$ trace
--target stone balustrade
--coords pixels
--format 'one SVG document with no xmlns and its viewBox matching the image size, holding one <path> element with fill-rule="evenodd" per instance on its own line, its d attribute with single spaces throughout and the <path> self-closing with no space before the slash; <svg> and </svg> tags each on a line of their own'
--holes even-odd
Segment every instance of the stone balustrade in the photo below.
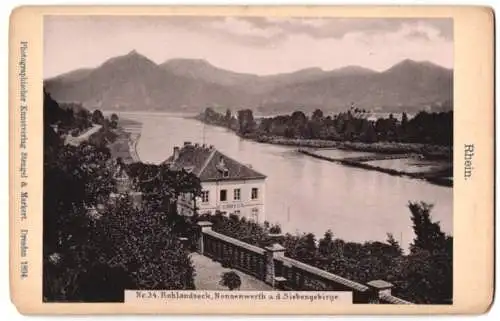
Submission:
<svg viewBox="0 0 500 321">
<path fill-rule="evenodd" d="M 392 284 L 382 280 L 374 280 L 365 285 L 347 279 L 285 256 L 285 248 L 277 243 L 265 248 L 255 246 L 216 232 L 212 230 L 212 222 L 198 222 L 199 230 L 197 252 L 219 262 L 224 266 L 236 269 L 253 276 L 280 290 L 313 291 L 348 291 L 353 293 L 353 303 L 360 303 L 409 304 L 411 303 L 391 295 Z"/>
</svg>

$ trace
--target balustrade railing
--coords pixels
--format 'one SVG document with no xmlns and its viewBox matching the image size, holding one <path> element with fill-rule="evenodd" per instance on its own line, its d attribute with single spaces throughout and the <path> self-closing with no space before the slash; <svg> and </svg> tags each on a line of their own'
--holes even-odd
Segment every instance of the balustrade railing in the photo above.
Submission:
<svg viewBox="0 0 500 321">
<path fill-rule="evenodd" d="M 409 304 L 411 303 L 391 295 L 392 284 L 382 280 L 373 280 L 366 285 L 349 280 L 332 273 L 325 271 L 307 264 L 284 256 L 285 248 L 277 243 L 264 249 L 213 231 L 211 222 L 199 222 L 198 251 L 199 253 L 219 262 L 225 267 L 237 269 L 281 290 L 314 291 L 349 291 L 353 293 L 353 303 L 360 303 Z"/>
</svg>

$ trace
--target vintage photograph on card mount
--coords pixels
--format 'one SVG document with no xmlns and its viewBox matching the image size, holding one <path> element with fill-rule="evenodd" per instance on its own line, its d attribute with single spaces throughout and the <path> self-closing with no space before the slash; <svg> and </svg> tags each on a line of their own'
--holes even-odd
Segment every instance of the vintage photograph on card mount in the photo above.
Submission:
<svg viewBox="0 0 500 321">
<path fill-rule="evenodd" d="M 344 291 L 352 293 L 352 303 L 397 304 L 453 304 L 453 20 L 445 18 L 376 18 L 197 16 L 46 16 L 43 27 L 44 126 L 43 205 L 43 302 L 124 302 L 126 290 L 191 290 L 220 291 L 218 295 L 271 291 L 282 293 Z"/>
</svg>

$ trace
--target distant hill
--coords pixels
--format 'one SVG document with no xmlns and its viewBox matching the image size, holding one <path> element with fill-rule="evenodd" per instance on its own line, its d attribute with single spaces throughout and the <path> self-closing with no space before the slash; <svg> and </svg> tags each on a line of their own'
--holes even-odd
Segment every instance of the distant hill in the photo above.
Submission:
<svg viewBox="0 0 500 321">
<path fill-rule="evenodd" d="M 252 108 L 263 114 L 278 113 L 287 113 L 299 109 L 310 111 L 319 108 L 326 112 L 335 112 L 345 109 L 353 103 L 358 107 L 378 111 L 412 111 L 437 108 L 445 109 L 452 106 L 453 86 L 453 71 L 428 62 L 402 61 L 382 73 L 358 66 L 350 66 L 328 71 L 317 68 L 309 68 L 290 73 L 264 76 L 234 72 L 215 67 L 205 60 L 187 59 L 173 59 L 159 65 L 133 50 L 126 55 L 112 58 L 93 69 L 80 69 L 46 80 L 45 85 L 46 89 L 56 100 L 64 102 L 79 102 L 88 108 L 135 110 L 150 110 L 174 112 L 200 111 L 207 107 L 218 106 L 235 110 L 246 108 Z"/>
<path fill-rule="evenodd" d="M 63 102 L 80 102 L 87 108 L 134 110 L 190 111 L 203 109 L 207 106 L 218 105 L 236 105 L 241 99 L 245 100 L 245 95 L 217 84 L 178 75 L 164 70 L 152 61 L 136 52 L 132 51 L 126 55 L 112 58 L 108 60 L 98 67 L 92 70 L 84 77 L 73 77 L 67 78 L 61 76 L 45 81 L 46 90 L 57 100 Z"/>
<path fill-rule="evenodd" d="M 330 71 L 325 71 L 317 67 L 308 68 L 289 73 L 261 76 L 250 74 L 233 72 L 216 67 L 204 60 L 190 59 L 171 59 L 159 65 L 165 70 L 180 76 L 187 77 L 221 85 L 236 88 L 252 94 L 261 94 L 283 86 L 315 80 L 331 76 L 366 75 L 376 71 L 357 66 L 348 66 Z"/>
<path fill-rule="evenodd" d="M 77 69 L 60 75 L 52 79 L 54 81 L 58 80 L 63 81 L 76 81 L 84 78 L 90 74 L 92 72 L 93 68 L 80 68 L 82 69 Z"/>
<path fill-rule="evenodd" d="M 309 68 L 293 72 L 266 76 L 260 76 L 252 74 L 238 73 L 216 67 L 204 60 L 190 59 L 171 59 L 160 65 L 161 68 L 176 75 L 193 79 L 202 80 L 206 82 L 217 84 L 233 88 L 237 88 L 253 95 L 265 93 L 280 86 L 321 78 L 320 77 L 326 74 L 319 68 Z"/>
<path fill-rule="evenodd" d="M 332 71 L 328 72 L 328 75 L 333 76 L 350 76 L 355 75 L 359 76 L 368 75 L 376 73 L 376 71 L 366 68 L 363 67 L 350 65 L 351 66 L 347 66 L 332 70 Z"/>
<path fill-rule="evenodd" d="M 211 83 L 227 86 L 237 86 L 251 82 L 258 81 L 259 77 L 255 75 L 234 72 L 215 67 L 206 61 L 205 60 L 191 59 L 172 59 L 160 64 L 161 68 L 168 72 L 184 77 L 201 80 Z"/>
<path fill-rule="evenodd" d="M 413 112 L 424 108 L 432 109 L 432 105 L 449 104 L 453 99 L 453 71 L 427 62 L 422 63 L 409 60 L 405 60 L 383 72 L 366 72 L 346 74 L 332 72 L 329 76 L 319 79 L 301 83 L 295 83 L 275 90 L 266 94 L 266 101 L 261 103 L 261 109 L 265 109 L 265 106 L 273 105 L 275 110 L 286 109 L 282 102 L 290 101 L 302 106 L 307 110 L 318 108 L 325 110 L 334 110 L 341 106 L 345 109 L 352 103 L 361 108 L 380 111 L 406 111 Z"/>
</svg>

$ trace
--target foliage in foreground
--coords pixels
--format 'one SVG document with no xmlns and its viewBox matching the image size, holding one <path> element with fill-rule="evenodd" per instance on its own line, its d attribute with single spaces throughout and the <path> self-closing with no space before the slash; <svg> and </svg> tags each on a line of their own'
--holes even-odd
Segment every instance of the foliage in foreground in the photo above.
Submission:
<svg viewBox="0 0 500 321">
<path fill-rule="evenodd" d="M 176 216 L 175 199 L 166 191 L 177 194 L 190 188 L 177 180 L 178 174 L 168 173 L 164 167 L 148 166 L 151 172 L 161 172 L 172 179 L 162 182 L 155 182 L 158 187 L 156 198 L 150 196 L 145 184 L 137 184 L 136 188 L 145 194 L 143 207 L 137 207 L 131 204 L 127 196 L 123 194 L 110 203 L 111 194 L 116 192 L 116 182 L 113 175 L 117 171 L 116 161 L 111 158 L 109 150 L 101 144 L 84 143 L 76 147 L 64 145 L 60 134 L 68 131 L 56 133 L 50 125 L 57 123 L 63 124 L 71 131 L 71 113 L 63 111 L 47 94 L 44 101 L 44 110 L 46 119 L 44 141 L 44 191 L 43 240 L 43 301 L 84 302 L 123 302 L 125 289 L 194 289 L 194 269 L 186 251 L 179 242 L 173 221 Z M 137 163 L 136 168 L 143 174 L 139 180 L 131 174 L 136 181 L 148 180 L 147 171 L 140 169 L 146 166 Z M 198 189 L 200 183 L 191 177 L 189 181 L 191 188 Z M 94 113 L 94 121 L 102 121 L 101 115 Z M 159 198 L 163 200 L 162 204 L 155 202 Z"/>
</svg>

